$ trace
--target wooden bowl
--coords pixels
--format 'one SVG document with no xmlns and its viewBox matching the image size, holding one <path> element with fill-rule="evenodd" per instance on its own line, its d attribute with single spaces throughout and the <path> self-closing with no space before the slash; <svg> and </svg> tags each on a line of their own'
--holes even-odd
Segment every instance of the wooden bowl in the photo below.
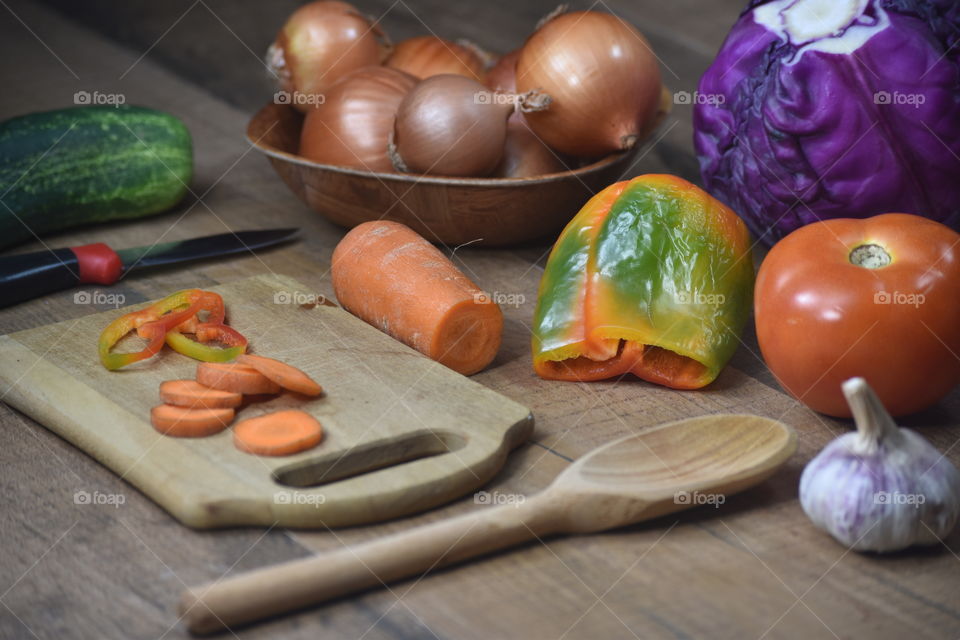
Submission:
<svg viewBox="0 0 960 640">
<path fill-rule="evenodd" d="M 371 172 L 313 162 L 297 155 L 303 116 L 290 105 L 270 103 L 261 109 L 248 124 L 247 139 L 266 155 L 276 171 L 292 191 L 306 204 L 336 224 L 351 227 L 370 220 L 387 219 L 405 224 L 433 242 L 456 245 L 474 241 L 478 245 L 503 246 L 550 236 L 551 241 L 594 193 L 625 177 L 641 145 L 573 170 L 527 178 L 454 178 L 398 173 Z M 660 112 L 651 132 L 662 122 L 669 108 L 670 94 L 665 90 Z"/>
</svg>

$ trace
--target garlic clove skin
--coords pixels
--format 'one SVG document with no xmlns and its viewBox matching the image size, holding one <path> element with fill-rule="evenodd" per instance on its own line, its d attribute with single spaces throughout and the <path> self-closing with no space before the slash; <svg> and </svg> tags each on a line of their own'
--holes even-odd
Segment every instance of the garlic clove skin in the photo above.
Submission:
<svg viewBox="0 0 960 640">
<path fill-rule="evenodd" d="M 825 530 L 844 545 L 859 551 L 891 552 L 915 545 L 934 545 L 951 532 L 960 514 L 960 471 L 923 437 L 911 430 L 898 428 L 883 408 L 877 397 L 861 377 L 844 382 L 844 392 L 853 410 L 858 432 L 843 435 L 826 446 L 804 469 L 800 483 L 800 500 L 802 508 L 815 525 Z"/>
</svg>

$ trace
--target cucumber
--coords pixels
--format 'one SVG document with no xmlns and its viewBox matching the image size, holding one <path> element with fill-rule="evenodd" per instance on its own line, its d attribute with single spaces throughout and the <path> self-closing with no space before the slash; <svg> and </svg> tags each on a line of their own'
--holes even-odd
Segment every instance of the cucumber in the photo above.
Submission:
<svg viewBox="0 0 960 640">
<path fill-rule="evenodd" d="M 175 206 L 187 193 L 193 170 L 191 137 L 184 124 L 176 117 L 156 110 L 126 105 L 122 106 L 88 106 L 25 115 L 0 122 L 0 249 L 51 232 L 83 224 L 141 217 L 161 212 Z"/>
</svg>

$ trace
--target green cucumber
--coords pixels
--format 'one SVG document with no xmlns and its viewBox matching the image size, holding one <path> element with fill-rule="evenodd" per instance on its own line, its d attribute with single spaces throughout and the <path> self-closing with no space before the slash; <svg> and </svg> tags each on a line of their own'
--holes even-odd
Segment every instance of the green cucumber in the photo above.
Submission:
<svg viewBox="0 0 960 640">
<path fill-rule="evenodd" d="M 176 117 L 156 110 L 125 106 L 88 106 L 26 115 L 0 122 L 0 249 L 51 232 L 83 224 L 141 217 L 161 212 L 175 206 L 188 191 L 193 169 L 191 137 L 184 124 Z"/>
</svg>

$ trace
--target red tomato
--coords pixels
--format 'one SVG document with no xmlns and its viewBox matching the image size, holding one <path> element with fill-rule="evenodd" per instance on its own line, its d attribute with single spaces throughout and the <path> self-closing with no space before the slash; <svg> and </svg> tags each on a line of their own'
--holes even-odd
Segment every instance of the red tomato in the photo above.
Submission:
<svg viewBox="0 0 960 640">
<path fill-rule="evenodd" d="M 864 376 L 893 415 L 902 415 L 930 407 L 960 382 L 960 234 L 937 222 L 906 214 L 885 214 L 866 219 L 837 219 L 814 223 L 794 231 L 773 247 L 759 269 L 755 293 L 755 317 L 760 348 L 771 371 L 791 394 L 815 410 L 834 416 L 847 417 L 851 414 L 842 394 L 841 383 L 852 376 Z"/>
</svg>

